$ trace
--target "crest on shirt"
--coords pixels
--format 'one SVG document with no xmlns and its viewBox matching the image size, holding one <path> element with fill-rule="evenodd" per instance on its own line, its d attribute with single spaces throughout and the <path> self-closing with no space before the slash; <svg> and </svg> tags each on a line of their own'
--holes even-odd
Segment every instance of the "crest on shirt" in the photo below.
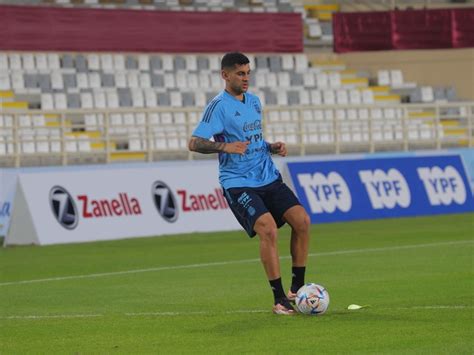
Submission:
<svg viewBox="0 0 474 355">
<path fill-rule="evenodd" d="M 255 109 L 258 114 L 261 114 L 261 109 L 257 102 L 254 102 L 253 104 Z"/>
</svg>

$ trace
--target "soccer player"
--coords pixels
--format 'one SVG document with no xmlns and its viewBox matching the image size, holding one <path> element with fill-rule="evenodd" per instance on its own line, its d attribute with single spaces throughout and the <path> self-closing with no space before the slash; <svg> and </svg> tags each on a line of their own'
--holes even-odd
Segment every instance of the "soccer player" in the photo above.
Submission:
<svg viewBox="0 0 474 355">
<path fill-rule="evenodd" d="M 298 289 L 303 285 L 308 251 L 310 218 L 292 191 L 282 182 L 282 178 L 270 155 L 275 154 L 285 157 L 288 150 L 283 142 L 270 143 L 265 141 L 262 132 L 262 107 L 258 97 L 248 92 L 250 72 L 249 59 L 242 53 L 234 52 L 225 54 L 221 62 L 221 75 L 225 82 L 225 89 L 216 96 L 206 107 L 201 120 L 195 129 L 189 142 L 189 150 L 206 154 L 219 153 L 219 179 L 224 191 L 224 195 L 234 215 L 250 237 L 259 236 L 260 257 L 274 295 L 273 314 L 290 315 L 296 313 L 290 302 L 294 300 Z M 279 256 L 277 242 L 277 229 L 287 222 L 291 227 L 292 282 L 288 294 L 284 292 L 281 279 Z"/>
</svg>

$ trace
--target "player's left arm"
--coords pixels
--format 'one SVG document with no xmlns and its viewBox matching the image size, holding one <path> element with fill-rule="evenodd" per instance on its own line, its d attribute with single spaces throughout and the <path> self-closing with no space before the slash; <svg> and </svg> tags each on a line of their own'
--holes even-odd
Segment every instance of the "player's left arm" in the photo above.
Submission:
<svg viewBox="0 0 474 355">
<path fill-rule="evenodd" d="M 286 144 L 283 142 L 278 142 L 272 143 L 266 142 L 269 148 L 270 153 L 272 154 L 276 154 L 280 156 L 284 157 L 287 155 L 287 151 Z"/>
</svg>

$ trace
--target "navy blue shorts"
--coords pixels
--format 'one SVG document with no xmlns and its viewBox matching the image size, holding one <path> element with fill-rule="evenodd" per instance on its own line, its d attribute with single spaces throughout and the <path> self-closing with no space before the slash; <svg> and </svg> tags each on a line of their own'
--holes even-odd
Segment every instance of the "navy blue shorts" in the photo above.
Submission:
<svg viewBox="0 0 474 355">
<path fill-rule="evenodd" d="M 256 233 L 253 228 L 257 219 L 265 213 L 270 212 L 279 228 L 284 225 L 283 214 L 290 208 L 296 205 L 301 205 L 298 199 L 286 184 L 282 181 L 281 176 L 275 181 L 265 186 L 254 188 L 248 187 L 224 189 L 224 195 L 234 215 L 250 237 L 254 237 Z"/>
</svg>

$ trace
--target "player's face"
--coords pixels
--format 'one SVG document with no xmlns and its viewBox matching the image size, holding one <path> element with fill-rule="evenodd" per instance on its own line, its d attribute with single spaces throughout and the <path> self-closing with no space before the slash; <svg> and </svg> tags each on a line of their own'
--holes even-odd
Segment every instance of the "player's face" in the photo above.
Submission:
<svg viewBox="0 0 474 355">
<path fill-rule="evenodd" d="M 232 69 L 227 69 L 222 71 L 222 75 L 226 83 L 226 89 L 232 91 L 232 93 L 236 95 L 240 95 L 247 92 L 249 84 L 250 76 L 250 67 L 248 63 L 243 65 L 237 65 Z"/>
</svg>

